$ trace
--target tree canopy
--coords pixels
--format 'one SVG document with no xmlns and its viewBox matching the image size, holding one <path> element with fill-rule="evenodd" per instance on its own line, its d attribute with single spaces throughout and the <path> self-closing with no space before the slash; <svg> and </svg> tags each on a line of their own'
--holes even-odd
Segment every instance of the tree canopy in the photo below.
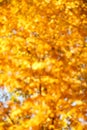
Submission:
<svg viewBox="0 0 87 130">
<path fill-rule="evenodd" d="M 87 130 L 87 4 L 86 0 L 0 0 L 0 130 Z"/>
</svg>

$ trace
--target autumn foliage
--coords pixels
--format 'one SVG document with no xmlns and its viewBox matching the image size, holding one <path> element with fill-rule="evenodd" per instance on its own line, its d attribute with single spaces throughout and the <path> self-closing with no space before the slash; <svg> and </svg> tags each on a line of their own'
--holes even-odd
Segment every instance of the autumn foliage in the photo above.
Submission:
<svg viewBox="0 0 87 130">
<path fill-rule="evenodd" d="M 87 130 L 87 4 L 86 0 L 0 0 L 0 130 Z"/>
</svg>

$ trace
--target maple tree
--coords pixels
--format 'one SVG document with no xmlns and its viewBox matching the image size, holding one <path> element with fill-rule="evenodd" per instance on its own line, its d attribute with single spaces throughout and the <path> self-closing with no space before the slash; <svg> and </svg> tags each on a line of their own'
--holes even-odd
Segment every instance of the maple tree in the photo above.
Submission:
<svg viewBox="0 0 87 130">
<path fill-rule="evenodd" d="M 87 4 L 86 0 L 22 0 L 0 0 L 0 130 L 64 130 L 87 130 Z"/>
</svg>

